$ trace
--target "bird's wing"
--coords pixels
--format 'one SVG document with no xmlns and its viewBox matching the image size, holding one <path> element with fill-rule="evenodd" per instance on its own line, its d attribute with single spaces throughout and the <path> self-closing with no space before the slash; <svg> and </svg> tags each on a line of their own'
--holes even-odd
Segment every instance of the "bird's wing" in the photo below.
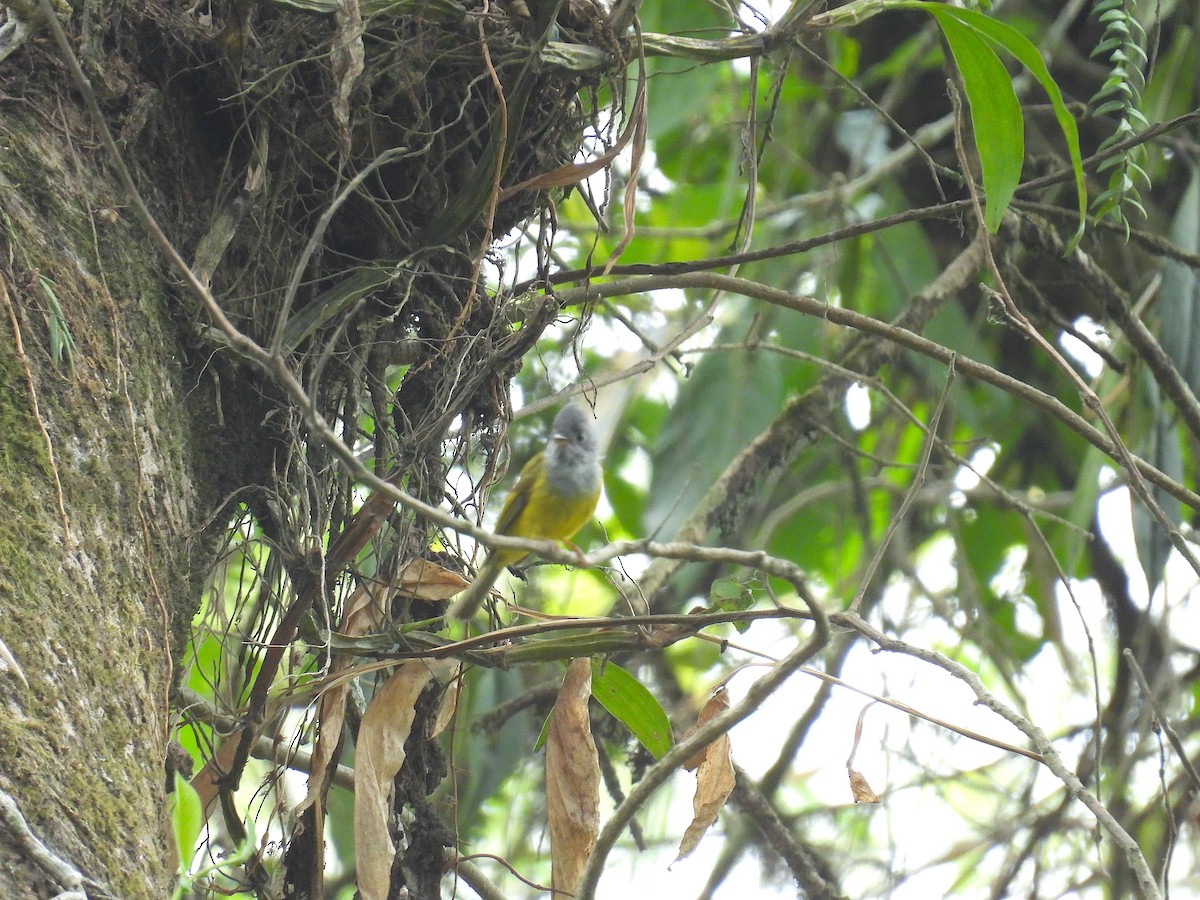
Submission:
<svg viewBox="0 0 1200 900">
<path fill-rule="evenodd" d="M 495 528 L 496 534 L 513 534 L 513 527 L 527 506 L 536 483 L 541 474 L 544 465 L 542 453 L 538 453 L 527 462 L 520 473 L 516 483 L 507 496 L 500 512 Z"/>
</svg>

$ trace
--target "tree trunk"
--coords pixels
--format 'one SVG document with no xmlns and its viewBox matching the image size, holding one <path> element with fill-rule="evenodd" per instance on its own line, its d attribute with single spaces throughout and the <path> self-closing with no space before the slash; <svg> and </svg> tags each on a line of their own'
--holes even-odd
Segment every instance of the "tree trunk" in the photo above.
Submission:
<svg viewBox="0 0 1200 900">
<path fill-rule="evenodd" d="M 8 78 L 9 97 L 0 102 L 0 206 L 5 217 L 0 235 L 1 417 L 0 634 L 29 682 L 22 686 L 13 670 L 3 674 L 4 715 L 0 715 L 0 786 L 36 838 L 95 885 L 88 896 L 163 897 L 169 884 L 164 761 L 172 725 L 169 694 L 186 624 L 194 611 L 208 547 L 203 529 L 228 484 L 227 449 L 212 426 L 215 378 L 186 363 L 159 254 L 124 210 L 125 200 L 96 149 L 92 128 L 59 86 L 18 85 Z M 0 830 L 0 896 L 51 897 L 68 887 L 19 842 L 20 823 L 10 815 Z M 31 48 L 23 62 L 58 68 L 44 52 Z M 24 86 L 22 103 L 10 94 Z"/>
</svg>

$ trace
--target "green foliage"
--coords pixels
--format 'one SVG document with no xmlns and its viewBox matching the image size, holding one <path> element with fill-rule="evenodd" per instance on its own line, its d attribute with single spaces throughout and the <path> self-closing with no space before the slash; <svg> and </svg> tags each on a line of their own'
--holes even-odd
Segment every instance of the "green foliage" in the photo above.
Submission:
<svg viewBox="0 0 1200 900">
<path fill-rule="evenodd" d="M 671 747 L 673 743 L 670 723 L 666 713 L 650 691 L 627 671 L 614 663 L 594 659 L 592 675 L 592 695 L 614 718 L 623 723 L 645 748 L 656 758 L 661 758 Z"/>
<path fill-rule="evenodd" d="M 1099 0 L 1092 8 L 1093 17 L 1105 28 L 1101 41 L 1092 52 L 1092 56 L 1107 56 L 1111 69 L 1109 76 L 1090 101 L 1095 116 L 1113 116 L 1116 120 L 1116 130 L 1100 145 L 1102 151 L 1135 137 L 1138 132 L 1149 124 L 1140 108 L 1145 83 L 1144 68 L 1148 62 L 1144 47 L 1147 35 L 1136 17 L 1136 0 Z M 1128 210 L 1135 210 L 1143 219 L 1147 215 L 1140 196 L 1141 189 L 1150 187 L 1149 177 L 1144 168 L 1146 156 L 1144 146 L 1121 151 L 1105 160 L 1098 171 L 1108 173 L 1108 186 L 1092 203 L 1093 212 L 1099 218 L 1111 217 L 1123 225 L 1127 240 L 1129 233 Z"/>
<path fill-rule="evenodd" d="M 1024 129 L 1020 105 L 1005 68 L 985 38 L 952 16 L 942 14 L 937 17 L 963 79 L 966 95 L 970 103 L 976 142 L 987 200 L 985 221 L 990 231 L 996 232 L 1019 182 L 1024 156 Z"/>
<path fill-rule="evenodd" d="M 984 183 L 988 196 L 986 219 L 989 228 L 995 231 L 1019 181 L 1023 154 L 1023 129 L 1013 88 L 995 52 L 1002 48 L 1019 61 L 1036 79 L 1050 97 L 1057 121 L 1065 137 L 1073 171 L 1081 219 L 1075 241 L 1083 234 L 1086 194 L 1076 122 L 1064 104 L 1061 91 L 1049 72 L 1038 49 L 1016 29 L 976 11 L 929 3 L 906 4 L 930 12 L 941 26 L 962 73 L 971 106 Z"/>
<path fill-rule="evenodd" d="M 709 105 L 720 92 L 719 86 L 727 76 L 727 70 L 720 66 L 696 66 L 690 62 L 668 58 L 648 60 L 648 69 L 654 87 L 649 94 L 650 138 L 656 141 L 671 132 L 678 131 L 686 135 L 709 125 Z M 717 6 L 709 4 L 649 3 L 640 13 L 642 31 L 698 37 L 718 37 L 727 26 L 727 18 Z"/>
<path fill-rule="evenodd" d="M 74 375 L 74 358 L 76 347 L 58 298 L 54 282 L 44 275 L 38 274 L 38 281 L 48 306 L 48 311 L 46 316 L 49 334 L 49 350 L 52 361 L 58 366 L 65 365 L 70 375 Z"/>
<path fill-rule="evenodd" d="M 1169 258 L 1162 263 L 1161 346 L 1193 393 L 1200 391 L 1200 283 L 1195 269 Z M 1157 384 L 1148 379 L 1142 379 L 1143 408 L 1153 413 L 1153 418 L 1145 428 L 1145 436 L 1138 449 L 1140 453 L 1173 478 L 1183 480 L 1186 472 L 1185 447 L 1189 439 L 1173 418 Z M 1134 512 L 1134 534 L 1140 560 L 1151 592 L 1161 583 L 1172 548 L 1169 536 L 1149 511 L 1140 505 Z M 1170 238 L 1175 245 L 1189 253 L 1200 253 L 1200 170 L 1193 166 L 1170 228 Z M 1153 494 L 1168 519 L 1177 526 L 1182 522 L 1183 508 L 1177 500 L 1156 489 Z"/>
<path fill-rule="evenodd" d="M 183 884 L 191 870 L 192 863 L 195 856 L 197 842 L 205 824 L 201 801 L 196 791 L 183 777 L 176 773 L 174 777 L 174 785 L 172 809 L 172 822 L 176 851 L 179 861 L 179 875 L 182 881 L 176 892 L 178 897 L 184 895 L 187 889 Z"/>
<path fill-rule="evenodd" d="M 243 842 L 232 855 L 221 861 L 201 867 L 193 872 L 198 840 L 205 827 L 205 816 L 198 794 L 186 780 L 176 773 L 174 777 L 171 812 L 172 830 L 179 862 L 177 885 L 173 893 L 173 900 L 186 900 L 212 876 L 223 868 L 240 866 L 254 855 L 256 847 L 252 824 Z M 212 890 L 207 896 L 228 896 L 230 892 Z"/>
</svg>

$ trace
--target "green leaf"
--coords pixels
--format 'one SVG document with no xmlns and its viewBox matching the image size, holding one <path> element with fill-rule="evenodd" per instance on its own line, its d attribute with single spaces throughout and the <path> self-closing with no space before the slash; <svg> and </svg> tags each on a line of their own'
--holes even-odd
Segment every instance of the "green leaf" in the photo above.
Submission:
<svg viewBox="0 0 1200 900">
<path fill-rule="evenodd" d="M 1022 64 L 1041 85 L 1051 100 L 1057 120 L 1066 140 L 1069 155 L 1074 173 L 1080 222 L 1069 249 L 1073 249 L 1083 233 L 1088 202 L 1076 121 L 1066 107 L 1061 91 L 1051 76 L 1037 47 L 1014 28 L 976 11 L 914 0 L 904 5 L 910 8 L 920 9 L 933 14 L 945 32 L 945 22 L 953 20 L 974 31 L 995 46 L 1003 48 Z M 982 137 L 976 124 L 976 141 L 982 143 Z M 989 194 L 989 218 L 994 197 Z M 974 97 L 969 97 L 974 112 Z"/>
<path fill-rule="evenodd" d="M 707 611 L 744 611 L 750 608 L 755 602 L 754 593 L 740 580 L 733 577 L 718 578 L 712 585 L 709 598 L 710 604 Z M 736 621 L 731 624 L 740 633 L 745 633 L 749 627 L 749 623 Z"/>
<path fill-rule="evenodd" d="M 1063 568 L 1069 577 L 1081 576 L 1080 565 L 1084 562 L 1088 530 L 1096 513 L 1100 492 L 1099 473 L 1108 463 L 1108 458 L 1104 452 L 1090 445 L 1084 453 L 1080 462 L 1070 505 L 1064 517 L 1067 521 L 1076 525 L 1077 529 L 1065 529 L 1064 538 Z M 1102 379 L 1100 387 L 1116 382 L 1116 374 L 1110 371 Z"/>
<path fill-rule="evenodd" d="M 650 691 L 627 671 L 613 663 L 593 660 L 592 695 L 607 711 L 626 726 L 646 749 L 658 760 L 669 751 L 673 743 L 670 724 L 666 713 Z"/>
<path fill-rule="evenodd" d="M 778 356 L 739 350 L 704 354 L 681 389 L 651 447 L 653 471 L 641 530 L 670 537 L 676 534 L 686 511 L 694 507 L 733 459 L 746 447 L 746 435 L 757 435 L 772 421 L 788 393 L 789 363 Z M 717 342 L 740 340 L 738 327 L 723 328 Z"/>
<path fill-rule="evenodd" d="M 1127 101 L 1122 99 L 1115 99 L 1104 103 L 1093 110 L 1093 114 L 1097 116 L 1102 116 L 1112 112 L 1117 112 L 1127 107 Z"/>
<path fill-rule="evenodd" d="M 47 277 L 39 274 L 38 280 L 49 307 L 47 318 L 50 346 L 50 356 L 56 367 L 60 366 L 65 362 L 70 374 L 74 375 L 74 355 L 76 346 L 68 326 L 55 289 L 55 283 Z"/>
<path fill-rule="evenodd" d="M 1024 138 L 1022 112 L 1008 73 L 989 43 L 974 30 L 953 17 L 935 13 L 961 74 L 971 112 L 986 198 L 985 223 L 989 231 L 995 233 L 1019 183 L 1024 153 Z"/>
<path fill-rule="evenodd" d="M 174 778 L 174 789 L 172 807 L 172 824 L 179 862 L 179 873 L 184 876 L 189 872 L 195 855 L 198 840 L 205 823 L 201 800 L 195 789 L 176 771 Z"/>
</svg>

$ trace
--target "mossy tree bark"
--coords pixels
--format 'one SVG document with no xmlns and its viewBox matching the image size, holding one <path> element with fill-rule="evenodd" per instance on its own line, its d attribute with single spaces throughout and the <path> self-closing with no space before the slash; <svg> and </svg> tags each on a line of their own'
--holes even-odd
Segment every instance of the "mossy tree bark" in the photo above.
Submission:
<svg viewBox="0 0 1200 900">
<path fill-rule="evenodd" d="M 2 674 L 0 729 L 0 790 L 9 795 L 32 835 L 96 884 L 88 896 L 159 897 L 166 895 L 168 868 L 164 766 L 172 720 L 168 699 L 185 627 L 195 608 L 206 553 L 204 525 L 232 480 L 230 452 L 211 420 L 213 386 L 182 350 L 173 297 L 157 252 L 122 210 L 124 201 L 95 151 L 91 127 L 72 104 L 50 103 L 64 92 L 31 93 L 0 101 L 0 206 L 4 215 L 0 243 L 0 370 L 2 377 L 0 459 L 0 635 L 29 682 L 23 686 L 13 670 Z M 52 897 L 65 888 L 17 843 L 15 823 L 0 840 L 0 896 Z"/>
</svg>

